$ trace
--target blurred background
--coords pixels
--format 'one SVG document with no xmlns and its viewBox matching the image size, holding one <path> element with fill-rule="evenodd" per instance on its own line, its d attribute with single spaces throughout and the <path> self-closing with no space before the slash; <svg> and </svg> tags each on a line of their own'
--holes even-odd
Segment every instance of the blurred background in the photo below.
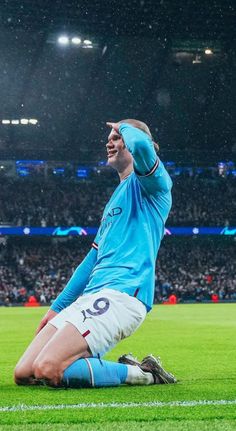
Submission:
<svg viewBox="0 0 236 431">
<path fill-rule="evenodd" d="M 123 118 L 137 118 L 147 123 L 160 146 L 160 156 L 173 180 L 173 204 L 157 265 L 155 302 L 166 302 L 173 293 L 179 301 L 236 301 L 235 251 L 236 217 L 236 82 L 236 6 L 232 0 L 196 1 L 157 0 L 109 1 L 27 1 L 2 0 L 0 4 L 0 233 L 0 305 L 26 304 L 32 296 L 41 304 L 51 303 L 88 250 L 98 227 L 104 206 L 118 183 L 117 175 L 106 165 L 107 121 L 117 121 Z"/>
</svg>

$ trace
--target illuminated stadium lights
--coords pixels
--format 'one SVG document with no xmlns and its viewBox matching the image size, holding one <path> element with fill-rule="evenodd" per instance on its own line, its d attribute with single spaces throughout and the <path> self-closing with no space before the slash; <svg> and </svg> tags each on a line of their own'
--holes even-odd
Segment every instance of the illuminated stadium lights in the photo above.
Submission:
<svg viewBox="0 0 236 431">
<path fill-rule="evenodd" d="M 29 122 L 29 120 L 24 118 L 20 120 L 20 123 L 23 125 L 27 125 Z"/>
<path fill-rule="evenodd" d="M 2 125 L 30 125 L 28 124 L 34 125 L 38 124 L 38 120 L 33 118 L 29 119 L 23 118 L 21 119 L 11 119 L 13 120 L 5 119 L 1 120 Z"/>
<path fill-rule="evenodd" d="M 65 47 L 66 48 L 74 47 L 79 48 L 94 48 L 98 47 L 98 44 L 94 43 L 93 42 L 89 37 L 88 35 L 84 35 L 77 33 L 69 33 L 69 32 L 66 34 L 61 34 L 55 33 L 50 36 L 49 37 L 47 41 L 49 43 L 55 44 L 55 43 Z M 207 44 L 204 45 L 207 46 Z"/>
<path fill-rule="evenodd" d="M 58 43 L 62 45 L 67 45 L 69 44 L 69 40 L 68 36 L 64 35 L 62 37 L 61 35 L 58 39 Z"/>
<path fill-rule="evenodd" d="M 81 43 L 81 38 L 77 37 L 73 37 L 71 40 L 71 42 L 76 45 L 82 44 Z"/>
<path fill-rule="evenodd" d="M 93 46 L 92 42 L 90 41 L 92 40 L 86 39 L 85 39 L 83 43 L 84 44 L 84 48 L 92 48 Z"/>
<path fill-rule="evenodd" d="M 205 49 L 205 54 L 208 55 L 212 55 L 213 53 L 214 52 L 210 49 L 209 48 Z"/>
</svg>

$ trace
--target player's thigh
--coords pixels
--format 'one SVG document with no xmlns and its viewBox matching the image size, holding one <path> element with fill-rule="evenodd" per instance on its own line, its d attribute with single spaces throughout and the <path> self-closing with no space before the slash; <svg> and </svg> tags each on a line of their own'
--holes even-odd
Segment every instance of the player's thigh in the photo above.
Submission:
<svg viewBox="0 0 236 431">
<path fill-rule="evenodd" d="M 145 318 L 146 314 L 146 307 L 139 301 L 135 298 L 123 293 L 109 289 L 104 289 L 98 292 L 80 297 L 70 306 L 57 316 L 49 322 L 60 329 L 61 316 L 67 322 L 73 325 L 78 330 L 77 346 L 74 352 L 81 355 L 82 345 L 89 347 L 90 356 L 97 357 L 101 357 L 115 346 L 121 340 L 129 336 L 138 328 Z M 53 338 L 59 337 L 59 333 Z M 76 352 L 79 346 L 80 350 Z M 75 337 L 76 332 L 73 331 Z"/>
<path fill-rule="evenodd" d="M 57 330 L 54 326 L 47 324 L 37 335 L 30 344 L 18 362 L 15 369 L 15 376 L 21 377 L 25 377 L 33 375 L 33 369 L 32 367 L 35 360 L 40 352 L 55 334 Z"/>
<path fill-rule="evenodd" d="M 64 326 L 57 330 L 57 331 L 47 344 L 44 347 L 40 352 L 37 357 L 34 365 L 35 367 L 40 366 L 42 367 L 43 364 L 53 364 L 58 371 L 62 372 L 73 362 L 81 357 L 87 357 L 91 356 L 91 351 L 90 353 L 89 347 L 85 339 L 76 327 L 72 323 L 65 322 Z"/>
<path fill-rule="evenodd" d="M 132 334 L 143 321 L 146 315 L 146 307 L 138 300 L 120 292 L 109 289 L 105 289 L 90 295 L 84 295 L 56 316 L 50 321 L 49 325 L 53 325 L 58 329 L 55 334 L 40 352 L 34 364 L 34 368 L 38 375 L 44 370 L 48 369 L 51 375 L 51 370 L 55 370 L 56 374 L 61 373 L 73 362 L 80 357 L 86 357 L 90 356 L 101 357 L 113 347 L 122 339 Z"/>
</svg>

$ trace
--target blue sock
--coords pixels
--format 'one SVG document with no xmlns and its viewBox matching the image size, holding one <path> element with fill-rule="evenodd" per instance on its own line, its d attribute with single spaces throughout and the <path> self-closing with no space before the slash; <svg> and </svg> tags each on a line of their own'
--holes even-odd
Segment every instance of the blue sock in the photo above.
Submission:
<svg viewBox="0 0 236 431">
<path fill-rule="evenodd" d="M 101 360 L 97 358 L 83 358 L 77 360 L 67 367 L 63 374 L 62 383 L 69 387 L 77 388 L 90 387 L 99 387 L 114 386 L 118 386 L 126 381 L 128 370 L 127 365 L 119 363 Z"/>
</svg>

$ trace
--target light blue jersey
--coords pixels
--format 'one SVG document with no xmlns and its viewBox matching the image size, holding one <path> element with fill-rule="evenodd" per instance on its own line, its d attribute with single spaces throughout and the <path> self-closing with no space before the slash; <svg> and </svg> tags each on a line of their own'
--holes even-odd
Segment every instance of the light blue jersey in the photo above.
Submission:
<svg viewBox="0 0 236 431">
<path fill-rule="evenodd" d="M 75 272 L 64 290 L 59 296 L 52 306 L 55 311 L 59 311 L 67 306 L 81 294 L 90 294 L 104 288 L 108 288 L 121 291 L 136 297 L 146 305 L 148 312 L 151 308 L 153 303 L 155 282 L 155 263 L 160 244 L 164 234 L 164 226 L 171 207 L 171 192 L 172 182 L 163 164 L 157 156 L 150 137 L 140 130 L 128 124 L 122 124 L 119 129 L 127 148 L 132 154 L 134 161 L 134 171 L 119 184 L 105 208 L 100 226 L 93 245 L 94 250 L 91 251 Z"/>
</svg>

